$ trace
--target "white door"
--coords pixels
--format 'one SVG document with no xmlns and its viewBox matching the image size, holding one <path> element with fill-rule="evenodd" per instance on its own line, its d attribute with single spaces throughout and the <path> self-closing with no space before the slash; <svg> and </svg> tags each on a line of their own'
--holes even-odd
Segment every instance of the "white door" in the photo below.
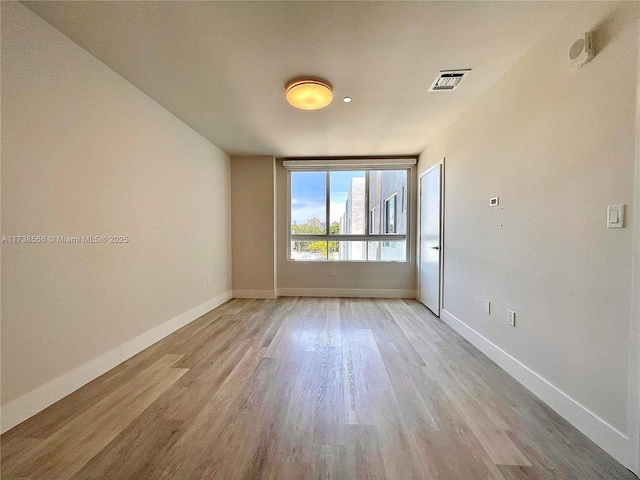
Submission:
<svg viewBox="0 0 640 480">
<path fill-rule="evenodd" d="M 434 313 L 439 316 L 441 307 L 440 302 L 441 264 L 442 252 L 440 243 L 441 235 L 441 213 L 442 162 L 433 167 L 420 177 L 420 227 L 419 300 L 423 303 Z"/>
</svg>

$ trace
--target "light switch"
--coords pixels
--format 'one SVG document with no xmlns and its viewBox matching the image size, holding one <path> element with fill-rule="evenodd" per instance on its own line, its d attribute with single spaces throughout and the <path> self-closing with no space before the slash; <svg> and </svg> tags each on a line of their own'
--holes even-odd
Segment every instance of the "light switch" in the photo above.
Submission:
<svg viewBox="0 0 640 480">
<path fill-rule="evenodd" d="M 607 228 L 624 228 L 624 205 L 609 205 L 607 213 Z"/>
</svg>

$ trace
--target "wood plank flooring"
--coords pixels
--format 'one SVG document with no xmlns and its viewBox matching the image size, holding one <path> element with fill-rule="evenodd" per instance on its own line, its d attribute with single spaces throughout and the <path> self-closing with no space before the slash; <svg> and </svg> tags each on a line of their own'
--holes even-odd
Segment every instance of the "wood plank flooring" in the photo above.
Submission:
<svg viewBox="0 0 640 480">
<path fill-rule="evenodd" d="M 416 301 L 376 299 L 327 299 L 290 297 L 273 300 L 235 299 L 186 326 L 0 437 L 2 478 L 75 479 L 399 479 L 636 479 L 630 473 Z"/>
</svg>

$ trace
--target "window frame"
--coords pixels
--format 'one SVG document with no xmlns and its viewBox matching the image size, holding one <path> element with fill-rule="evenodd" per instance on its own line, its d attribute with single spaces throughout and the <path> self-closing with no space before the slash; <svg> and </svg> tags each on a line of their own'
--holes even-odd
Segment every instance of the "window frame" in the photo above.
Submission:
<svg viewBox="0 0 640 480">
<path fill-rule="evenodd" d="M 284 162 L 287 173 L 287 222 L 286 249 L 288 261 L 302 261 L 292 258 L 292 243 L 298 241 L 311 242 L 315 241 L 338 242 L 356 242 L 361 241 L 365 243 L 364 260 L 328 259 L 304 260 L 305 263 L 310 262 L 387 263 L 407 263 L 411 261 L 411 229 L 412 225 L 411 210 L 407 201 L 406 216 L 406 233 L 371 233 L 370 217 L 376 206 L 370 208 L 369 204 L 370 186 L 370 172 L 383 170 L 406 171 L 406 182 L 403 187 L 409 196 L 416 160 L 410 159 L 411 163 L 397 164 L 378 163 L 371 165 L 353 164 L 346 168 L 340 165 L 336 168 L 331 168 L 335 162 L 328 162 L 317 167 L 295 169 L 287 167 L 287 163 L 307 162 L 303 160 Z M 365 196 L 364 211 L 368 212 L 364 217 L 364 234 L 330 234 L 330 216 L 331 172 L 344 171 L 365 172 Z M 325 222 L 326 228 L 324 234 L 295 234 L 291 232 L 291 172 L 325 172 L 326 176 L 325 185 Z M 386 260 L 368 259 L 369 242 L 399 242 L 405 241 L 405 257 L 401 260 Z M 395 224 L 398 220 L 398 190 L 390 196 L 396 195 L 396 207 Z M 381 217 L 381 228 L 384 223 Z"/>
</svg>

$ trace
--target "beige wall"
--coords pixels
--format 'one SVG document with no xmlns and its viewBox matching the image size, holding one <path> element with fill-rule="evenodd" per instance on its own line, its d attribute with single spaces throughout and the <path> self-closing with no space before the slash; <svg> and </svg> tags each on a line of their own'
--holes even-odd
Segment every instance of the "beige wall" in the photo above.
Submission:
<svg viewBox="0 0 640 480">
<path fill-rule="evenodd" d="M 128 235 L 128 244 L 2 244 L 2 405 L 204 303 L 231 294 L 230 160 L 227 155 L 19 3 L 2 1 L 2 235 Z"/>
<path fill-rule="evenodd" d="M 277 283 L 279 294 L 317 294 L 345 296 L 362 294 L 370 295 L 414 297 L 416 288 L 415 263 L 415 242 L 410 243 L 410 261 L 404 263 L 386 262 L 382 263 L 366 262 L 307 262 L 287 260 L 288 202 L 288 175 L 279 159 L 276 168 L 277 194 Z M 416 208 L 415 195 L 415 174 L 411 179 L 411 204 L 414 213 Z M 414 231 L 416 226 L 412 215 L 410 228 Z M 331 268 L 335 269 L 335 275 L 330 277 L 329 272 Z"/>
<path fill-rule="evenodd" d="M 275 184 L 274 157 L 233 157 L 231 163 L 231 173 L 233 260 L 233 284 L 234 296 L 275 296 L 275 248 L 274 231 L 275 225 L 274 194 Z"/>
<path fill-rule="evenodd" d="M 445 178 L 444 309 L 528 367 L 623 434 L 627 431 L 627 407 L 634 185 L 635 117 L 636 113 L 639 4 L 583 4 L 561 21 L 420 156 L 420 172 L 446 156 Z M 585 31 L 596 29 L 596 58 L 578 70 L 569 69 L 566 58 L 569 46 Z M 606 229 L 606 208 L 612 204 L 627 204 L 626 229 Z M 517 311 L 517 328 L 507 325 L 507 308 Z M 492 315 L 483 314 L 483 300 L 492 300 Z M 500 208 L 489 209 L 488 200 L 499 195 Z"/>
</svg>

